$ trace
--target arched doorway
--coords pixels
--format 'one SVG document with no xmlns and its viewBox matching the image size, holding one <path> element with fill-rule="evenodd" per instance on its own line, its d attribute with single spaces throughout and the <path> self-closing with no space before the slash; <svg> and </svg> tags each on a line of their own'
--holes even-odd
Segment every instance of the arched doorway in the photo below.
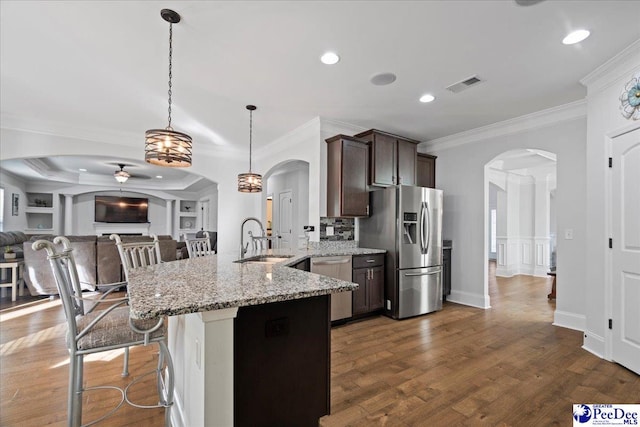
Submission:
<svg viewBox="0 0 640 427">
<path fill-rule="evenodd" d="M 304 236 L 302 226 L 307 225 L 309 218 L 309 163 L 301 160 L 288 160 L 273 167 L 264 175 L 263 180 L 265 184 L 263 191 L 262 216 L 267 234 L 272 236 L 273 247 L 292 249 L 298 247 L 299 239 Z"/>
<path fill-rule="evenodd" d="M 511 277 L 517 275 L 527 275 L 545 277 L 550 270 L 555 268 L 555 197 L 557 165 L 555 153 L 536 149 L 518 149 L 503 152 L 485 164 L 485 191 L 487 227 L 486 239 L 488 272 L 498 277 Z"/>
</svg>

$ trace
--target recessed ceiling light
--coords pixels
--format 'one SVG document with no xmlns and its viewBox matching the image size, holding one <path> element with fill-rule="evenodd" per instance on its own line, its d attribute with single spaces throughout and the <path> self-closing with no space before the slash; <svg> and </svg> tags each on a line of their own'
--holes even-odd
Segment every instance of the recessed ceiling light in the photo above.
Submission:
<svg viewBox="0 0 640 427">
<path fill-rule="evenodd" d="M 162 179 L 164 177 L 161 175 L 156 175 L 157 180 L 158 179 Z"/>
<path fill-rule="evenodd" d="M 79 168 L 79 171 L 82 172 L 87 172 L 87 169 L 83 168 Z"/>
<path fill-rule="evenodd" d="M 387 85 L 393 83 L 396 79 L 397 78 L 395 74 L 388 72 L 384 73 L 380 73 L 373 76 L 372 76 L 370 80 L 372 84 L 380 86 L 385 85 Z"/>
<path fill-rule="evenodd" d="M 425 94 L 421 96 L 419 100 L 423 103 L 427 103 L 431 102 L 435 100 L 435 98 L 433 95 L 429 94 Z"/>
<path fill-rule="evenodd" d="M 582 30 L 577 30 L 572 32 L 565 37 L 562 42 L 562 43 L 566 45 L 570 45 L 578 43 L 584 40 L 588 37 L 589 37 L 590 33 L 588 30 L 580 29 Z"/>
<path fill-rule="evenodd" d="M 332 52 L 325 52 L 321 57 L 321 62 L 327 65 L 333 65 L 339 62 L 340 58 L 336 53 Z"/>
</svg>

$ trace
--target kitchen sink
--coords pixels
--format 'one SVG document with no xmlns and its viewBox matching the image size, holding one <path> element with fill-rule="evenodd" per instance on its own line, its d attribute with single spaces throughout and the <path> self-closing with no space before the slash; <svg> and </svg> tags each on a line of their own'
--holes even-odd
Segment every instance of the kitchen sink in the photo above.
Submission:
<svg viewBox="0 0 640 427">
<path fill-rule="evenodd" d="M 240 263 L 253 263 L 272 264 L 284 261 L 294 256 L 292 255 L 259 255 L 261 256 L 256 256 L 240 259 L 233 262 Z"/>
</svg>

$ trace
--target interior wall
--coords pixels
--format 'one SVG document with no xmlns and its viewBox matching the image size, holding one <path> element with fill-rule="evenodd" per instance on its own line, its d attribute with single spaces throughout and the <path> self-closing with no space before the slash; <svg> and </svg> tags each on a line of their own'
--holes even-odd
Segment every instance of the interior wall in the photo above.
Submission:
<svg viewBox="0 0 640 427">
<path fill-rule="evenodd" d="M 3 215 L 3 231 L 24 231 L 27 227 L 27 221 L 24 208 L 26 205 L 26 184 L 21 180 L 0 170 L 0 187 L 4 188 Z M 19 198 L 18 216 L 12 216 L 12 198 L 13 194 L 17 194 Z"/>
<path fill-rule="evenodd" d="M 640 72 L 640 39 L 581 81 L 587 88 L 587 126 L 586 173 L 585 186 L 587 190 L 586 209 L 586 221 L 587 229 L 585 269 L 586 270 L 585 297 L 586 325 L 584 343 L 584 348 L 597 355 L 610 358 L 610 332 L 607 325 L 611 310 L 611 284 L 608 269 L 610 258 L 607 242 L 609 237 L 610 227 L 606 202 L 610 196 L 608 186 L 610 171 L 607 165 L 607 159 L 610 155 L 611 138 L 636 126 L 639 122 L 624 118 L 620 112 L 620 95 L 633 76 Z M 574 296 L 560 286 L 560 277 L 558 277 L 557 298 Z M 562 241 L 563 226 L 558 222 L 559 243 Z M 560 265 L 560 248 L 558 261 Z M 560 200 L 558 193 L 558 205 Z M 606 343 L 609 336 L 609 344 Z"/>
<path fill-rule="evenodd" d="M 150 234 L 162 235 L 166 234 L 167 227 L 166 216 L 166 200 L 155 197 L 139 193 L 129 192 L 109 191 L 111 192 L 94 192 L 77 195 L 74 199 L 72 216 L 76 219 L 73 235 L 95 235 L 94 223 L 95 215 L 95 195 L 106 196 L 148 198 L 149 202 L 148 211 L 148 220 L 150 224 L 149 231 Z"/>
<path fill-rule="evenodd" d="M 494 136 L 489 133 L 486 137 L 478 136 L 474 143 L 465 143 L 465 137 L 461 135 L 459 143 L 454 136 L 447 138 L 447 145 L 434 145 L 427 151 L 438 156 L 437 179 L 438 187 L 444 190 L 444 207 L 443 238 L 453 240 L 452 265 L 452 293 L 449 299 L 456 302 L 486 308 L 490 307 L 487 285 L 487 248 L 485 248 L 486 220 L 484 213 L 488 210 L 488 201 L 485 197 L 485 189 L 488 185 L 484 175 L 486 164 L 500 153 L 517 148 L 537 148 L 557 154 L 558 185 L 557 194 L 557 224 L 560 229 L 571 228 L 575 231 L 573 240 L 558 241 L 558 263 L 557 280 L 570 293 L 557 299 L 557 309 L 584 321 L 584 273 L 586 227 L 585 218 L 585 164 L 586 120 L 582 115 L 577 118 L 567 118 L 555 123 Z M 574 321 L 568 327 L 576 326 Z"/>
</svg>

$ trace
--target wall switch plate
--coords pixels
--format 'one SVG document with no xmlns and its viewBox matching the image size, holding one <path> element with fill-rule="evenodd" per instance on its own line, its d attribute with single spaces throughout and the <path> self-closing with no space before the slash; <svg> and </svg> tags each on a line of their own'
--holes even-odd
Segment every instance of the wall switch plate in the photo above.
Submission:
<svg viewBox="0 0 640 427">
<path fill-rule="evenodd" d="M 573 238 L 573 229 L 565 229 L 564 234 L 565 241 L 566 240 L 572 240 Z"/>
<path fill-rule="evenodd" d="M 334 234 L 334 227 L 332 226 L 327 226 L 326 229 L 326 236 L 333 236 Z"/>
<path fill-rule="evenodd" d="M 201 347 L 199 342 L 196 338 L 195 343 L 195 362 L 198 369 L 201 369 Z"/>
<path fill-rule="evenodd" d="M 391 310 L 391 301 L 387 299 L 386 302 L 386 308 L 387 310 Z"/>
</svg>

